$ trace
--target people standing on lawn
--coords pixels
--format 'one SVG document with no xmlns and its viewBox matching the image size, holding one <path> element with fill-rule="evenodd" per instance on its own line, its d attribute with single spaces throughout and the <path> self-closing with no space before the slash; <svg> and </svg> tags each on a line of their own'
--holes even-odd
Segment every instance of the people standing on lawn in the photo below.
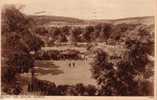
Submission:
<svg viewBox="0 0 157 100">
<path fill-rule="evenodd" d="M 71 63 L 69 63 L 69 67 L 71 67 Z"/>
<path fill-rule="evenodd" d="M 75 67 L 75 62 L 73 62 L 73 67 Z"/>
<path fill-rule="evenodd" d="M 70 62 L 69 65 L 69 67 L 73 67 L 74 69 L 75 65 L 75 62 Z"/>
</svg>

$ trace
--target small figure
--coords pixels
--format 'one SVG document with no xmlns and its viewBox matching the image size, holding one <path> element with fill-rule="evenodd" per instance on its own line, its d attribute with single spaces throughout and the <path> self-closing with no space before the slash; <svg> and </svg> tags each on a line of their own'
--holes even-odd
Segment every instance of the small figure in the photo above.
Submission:
<svg viewBox="0 0 157 100">
<path fill-rule="evenodd" d="M 71 67 L 71 63 L 69 63 L 69 67 Z"/>
<path fill-rule="evenodd" d="M 75 62 L 73 62 L 73 67 L 75 67 Z"/>
</svg>

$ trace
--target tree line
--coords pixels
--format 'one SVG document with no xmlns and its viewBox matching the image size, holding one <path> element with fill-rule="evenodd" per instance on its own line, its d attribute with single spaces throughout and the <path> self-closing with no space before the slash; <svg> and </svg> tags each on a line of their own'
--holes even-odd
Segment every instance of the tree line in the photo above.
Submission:
<svg viewBox="0 0 157 100">
<path fill-rule="evenodd" d="M 28 87 L 28 91 L 31 92 L 36 92 L 41 95 L 54 96 L 58 96 L 56 95 L 61 96 L 96 96 L 97 92 L 97 88 L 93 85 L 85 85 L 81 83 L 79 83 L 75 85 L 57 85 L 53 82 L 51 82 L 43 80 L 34 79 L 34 80 L 33 84 L 29 84 Z"/>
<path fill-rule="evenodd" d="M 127 23 L 115 24 L 117 25 L 110 23 L 100 23 L 96 25 L 91 25 L 84 27 L 78 27 L 80 26 L 74 27 L 70 26 L 56 27 L 37 27 L 36 29 L 36 33 L 42 37 L 48 37 L 42 40 L 45 40 L 45 43 L 49 44 L 50 46 L 57 42 L 59 43 L 66 42 L 70 42 L 74 43 L 79 42 L 88 42 L 86 43 L 94 42 L 98 42 L 115 43 L 122 42 L 126 41 L 127 37 L 133 37 L 138 35 L 135 33 L 145 33 L 152 34 L 148 31 L 150 30 L 150 26 L 145 25 L 141 24 L 131 24 Z"/>
</svg>

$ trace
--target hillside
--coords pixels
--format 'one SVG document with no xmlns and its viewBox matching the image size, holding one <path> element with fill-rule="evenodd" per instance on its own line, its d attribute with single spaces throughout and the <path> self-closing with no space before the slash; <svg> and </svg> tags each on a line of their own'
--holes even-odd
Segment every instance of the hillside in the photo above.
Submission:
<svg viewBox="0 0 157 100">
<path fill-rule="evenodd" d="M 156 19 L 152 16 L 145 16 L 143 17 L 130 17 L 126 18 L 114 19 L 106 19 L 92 20 L 88 20 L 87 22 L 92 24 L 105 23 L 119 24 L 123 23 L 130 24 L 134 24 L 138 23 L 150 25 L 150 24 L 154 24 L 154 19 Z"/>
<path fill-rule="evenodd" d="M 29 17 L 35 20 L 33 21 L 35 21 L 37 25 L 65 25 L 74 24 L 83 23 L 84 21 L 80 19 L 68 17 L 56 16 L 46 16 L 42 15 L 44 16 L 31 16 Z"/>
<path fill-rule="evenodd" d="M 51 26 L 60 26 L 71 25 L 69 26 L 74 25 L 81 25 L 79 26 L 84 25 L 82 26 L 86 25 L 84 26 L 89 25 L 95 25 L 101 23 L 106 23 L 119 24 L 123 23 L 130 24 L 140 24 L 138 23 L 149 25 L 154 24 L 154 19 L 156 19 L 152 16 L 136 17 L 123 18 L 119 19 L 108 19 L 92 20 L 86 20 L 75 18 L 70 17 L 56 16 L 46 16 L 42 15 L 44 16 L 30 16 L 30 18 L 33 18 L 36 23 L 36 25 L 42 26 L 40 25 Z"/>
<path fill-rule="evenodd" d="M 152 16 L 146 16 L 144 17 L 133 17 L 129 18 L 117 19 L 113 21 L 115 24 L 124 23 L 140 23 L 149 25 L 154 24 L 154 22 L 155 18 Z"/>
</svg>

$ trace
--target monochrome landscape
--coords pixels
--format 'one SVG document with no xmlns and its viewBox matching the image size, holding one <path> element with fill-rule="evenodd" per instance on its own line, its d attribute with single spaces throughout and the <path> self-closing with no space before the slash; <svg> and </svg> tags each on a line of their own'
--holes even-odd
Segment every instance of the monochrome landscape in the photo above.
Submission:
<svg viewBox="0 0 157 100">
<path fill-rule="evenodd" d="M 154 16 L 132 17 L 116 19 L 88 19 L 88 20 L 77 18 L 60 16 L 44 15 L 29 15 L 22 12 L 20 8 L 16 7 L 16 5 L 7 5 L 2 8 L 1 26 L 2 24 L 1 39 L 1 89 L 2 95 L 28 95 L 51 96 L 154 96 L 154 36 L 155 34 Z"/>
</svg>

